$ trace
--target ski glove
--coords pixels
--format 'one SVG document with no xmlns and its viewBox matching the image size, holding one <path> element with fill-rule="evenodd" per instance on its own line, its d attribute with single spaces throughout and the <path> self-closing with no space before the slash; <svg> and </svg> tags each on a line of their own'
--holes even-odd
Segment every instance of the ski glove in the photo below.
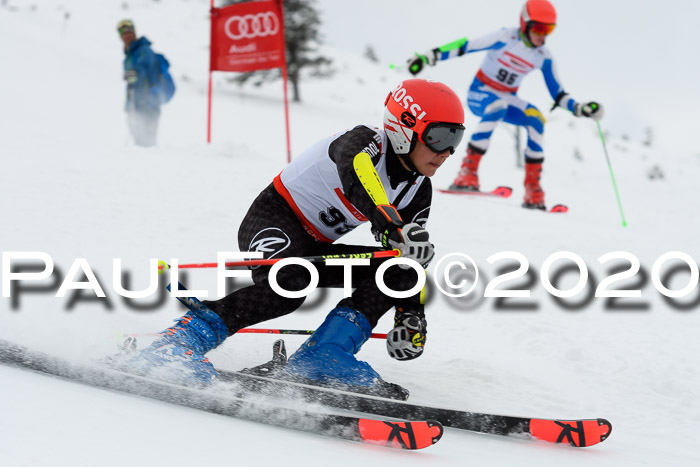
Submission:
<svg viewBox="0 0 700 467">
<path fill-rule="evenodd" d="M 437 59 L 437 55 L 438 49 L 433 49 L 428 51 L 424 54 L 415 53 L 415 56 L 408 59 L 407 64 L 409 72 L 414 75 L 418 74 L 423 68 L 424 64 L 432 66 L 436 65 Z"/>
<path fill-rule="evenodd" d="M 138 75 L 136 70 L 131 69 L 129 70 L 125 70 L 123 78 L 129 84 L 135 84 L 138 79 Z"/>
<path fill-rule="evenodd" d="M 401 250 L 401 257 L 408 258 L 416 261 L 425 269 L 434 257 L 434 246 L 429 240 L 429 233 L 423 227 L 416 223 L 410 223 L 398 228 L 384 236 L 382 243 L 387 248 L 397 249 Z M 407 265 L 400 264 L 399 267 L 406 269 L 411 268 Z"/>
<path fill-rule="evenodd" d="M 387 335 L 387 351 L 392 358 L 399 360 L 411 360 L 416 358 L 423 354 L 427 332 L 427 323 L 422 310 L 409 310 L 397 306 L 395 317 L 395 326 Z"/>
<path fill-rule="evenodd" d="M 602 105 L 596 102 L 592 101 L 584 104 L 576 103 L 574 110 L 574 114 L 578 117 L 584 116 L 596 120 L 601 120 L 604 114 L 604 109 Z"/>
<path fill-rule="evenodd" d="M 415 260 L 425 269 L 434 256 L 434 245 L 429 242 L 429 234 L 423 227 L 416 223 L 404 224 L 396 208 L 391 205 L 378 205 L 375 215 L 373 231 L 377 240 L 386 248 L 399 249 L 402 257 Z M 402 264 L 398 266 L 403 269 L 410 269 L 409 265 Z"/>
</svg>

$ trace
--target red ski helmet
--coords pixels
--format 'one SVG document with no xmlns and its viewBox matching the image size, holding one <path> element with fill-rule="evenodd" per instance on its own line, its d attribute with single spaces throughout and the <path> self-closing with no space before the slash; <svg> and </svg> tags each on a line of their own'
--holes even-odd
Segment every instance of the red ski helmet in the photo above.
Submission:
<svg viewBox="0 0 700 467">
<path fill-rule="evenodd" d="M 402 82 L 388 95 L 385 101 L 384 128 L 393 149 L 398 156 L 410 153 L 419 139 L 432 150 L 439 153 L 449 149 L 453 154 L 463 137 L 465 130 L 463 105 L 455 92 L 446 85 L 437 81 L 421 79 L 410 79 Z"/>
<path fill-rule="evenodd" d="M 556 24 L 557 17 L 555 7 L 547 0 L 528 0 L 523 7 L 520 16 L 520 29 L 523 34 L 527 35 L 530 30 L 539 34 L 548 35 L 553 31 Z"/>
</svg>

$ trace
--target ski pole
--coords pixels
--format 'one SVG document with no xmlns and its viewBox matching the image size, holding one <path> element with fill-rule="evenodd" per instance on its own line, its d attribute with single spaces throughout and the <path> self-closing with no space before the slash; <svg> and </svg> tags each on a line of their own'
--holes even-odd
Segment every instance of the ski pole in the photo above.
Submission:
<svg viewBox="0 0 700 467">
<path fill-rule="evenodd" d="M 602 143 L 609 170 L 617 201 L 620 213 L 622 220 L 622 226 L 625 227 L 628 225 L 624 214 L 622 205 L 619 193 L 612 166 L 608 153 L 604 135 L 601 128 L 600 122 L 596 119 L 596 123 L 598 130 Z"/>
<path fill-rule="evenodd" d="M 279 329 L 251 328 L 244 328 L 237 331 L 237 333 L 260 333 L 277 334 L 300 335 L 309 335 L 313 334 L 314 330 L 301 330 Z M 207 307 L 200 300 L 195 297 L 176 297 L 178 301 L 179 301 L 188 308 L 194 311 Z M 385 339 L 388 334 L 373 333 L 369 336 L 372 338 L 380 338 Z M 178 290 L 187 290 L 179 281 L 177 285 Z M 142 336 L 149 336 L 160 335 L 157 333 L 148 333 L 144 334 L 140 334 Z M 139 334 L 123 334 L 126 337 L 138 337 Z M 167 289 L 171 291 L 171 284 L 168 284 Z M 388 250 L 386 252 L 401 251 L 399 250 Z M 166 263 L 165 270 L 169 268 Z M 159 271 L 160 273 L 164 271 Z"/>
<path fill-rule="evenodd" d="M 395 257 L 400 256 L 400 250 L 395 249 L 391 250 L 384 250 L 362 253 L 337 254 L 301 257 L 299 258 L 314 263 L 320 263 L 324 262 L 328 259 L 375 259 Z M 225 267 L 248 266 L 266 266 L 271 265 L 288 258 L 275 258 L 273 259 L 255 259 L 230 262 L 225 263 Z M 199 268 L 214 268 L 218 267 L 218 263 L 194 263 L 178 265 L 178 269 Z M 167 269 L 163 262 L 159 262 L 158 267 L 159 270 Z"/>
<path fill-rule="evenodd" d="M 267 334 L 275 334 L 298 335 L 309 335 L 313 334 L 314 330 L 277 329 L 257 328 L 243 328 L 235 333 Z M 126 337 L 156 337 L 162 335 L 159 333 L 116 333 L 115 337 L 118 340 L 122 340 Z M 369 338 L 384 339 L 388 336 L 384 333 L 372 333 Z"/>
<path fill-rule="evenodd" d="M 280 329 L 272 329 L 250 328 L 245 328 L 238 331 L 238 332 L 243 333 L 257 333 L 276 334 L 299 335 L 309 335 L 313 334 L 314 330 L 302 330 Z M 372 338 L 385 339 L 388 335 L 384 333 L 373 333 L 369 336 Z"/>
</svg>

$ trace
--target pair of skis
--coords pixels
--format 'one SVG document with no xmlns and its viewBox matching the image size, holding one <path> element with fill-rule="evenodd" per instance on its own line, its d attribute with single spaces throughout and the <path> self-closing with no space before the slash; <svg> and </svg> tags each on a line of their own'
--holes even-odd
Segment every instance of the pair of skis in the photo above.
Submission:
<svg viewBox="0 0 700 467">
<path fill-rule="evenodd" d="M 528 437 L 555 443 L 566 443 L 578 447 L 592 446 L 605 440 L 611 432 L 612 425 L 606 419 L 552 420 L 469 412 L 410 404 L 406 402 L 272 378 L 267 375 L 286 364 L 286 353 L 282 340 L 275 342 L 272 360 L 248 372 L 231 372 L 219 371 L 220 379 L 213 388 L 189 387 L 157 380 L 97 364 L 77 364 L 0 339 L 0 363 L 35 371 L 91 386 L 110 389 L 210 412 L 303 431 L 360 442 L 413 450 L 431 446 L 440 440 L 446 427 L 493 435 Z M 365 417 L 312 412 L 285 407 L 284 402 L 299 401 L 320 403 L 326 407 L 353 411 L 386 418 L 374 419 Z M 177 297 L 183 304 L 195 311 L 205 306 L 197 297 Z M 123 350 L 135 350 L 136 342 L 132 338 Z M 265 402 L 249 399 L 251 394 L 267 397 Z M 186 289 L 178 283 L 179 290 Z"/>
<path fill-rule="evenodd" d="M 591 446 L 606 440 L 612 429 L 610 422 L 603 419 L 577 420 L 551 420 L 478 413 L 416 405 L 399 401 L 322 388 L 238 372 L 221 372 L 221 380 L 211 388 L 187 387 L 116 370 L 102 365 L 74 363 L 0 339 L 0 363 L 46 374 L 94 387 L 110 389 L 209 412 L 352 441 L 413 450 L 431 446 L 440 440 L 446 427 L 493 435 L 528 437 L 555 443 L 565 443 L 579 447 Z M 284 402 L 300 400 L 320 403 L 325 406 L 365 413 L 384 418 L 377 419 L 364 417 L 313 412 L 285 407 Z M 251 394 L 268 397 L 265 402 L 249 398 Z"/>
<path fill-rule="evenodd" d="M 512 194 L 512 187 L 500 186 L 490 191 L 465 190 L 438 189 L 437 192 L 448 194 L 473 196 L 482 197 L 486 197 L 509 198 Z M 557 204 L 543 212 L 558 213 L 563 213 L 568 212 L 568 206 L 561 204 Z"/>
</svg>

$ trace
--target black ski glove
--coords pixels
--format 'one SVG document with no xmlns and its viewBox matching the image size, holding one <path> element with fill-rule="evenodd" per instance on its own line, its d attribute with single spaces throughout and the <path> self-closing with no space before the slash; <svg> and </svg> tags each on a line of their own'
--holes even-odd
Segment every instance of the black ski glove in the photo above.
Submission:
<svg viewBox="0 0 700 467">
<path fill-rule="evenodd" d="M 422 70 L 425 64 L 432 66 L 436 65 L 437 59 L 437 53 L 438 49 L 433 49 L 428 51 L 424 54 L 415 53 L 415 56 L 408 59 L 407 63 L 408 69 L 411 74 L 416 75 Z"/>
<path fill-rule="evenodd" d="M 395 314 L 395 326 L 387 335 L 387 351 L 392 358 L 399 360 L 411 360 L 417 358 L 423 353 L 426 340 L 427 330 L 427 324 L 422 307 L 407 307 L 397 306 Z"/>
<path fill-rule="evenodd" d="M 401 256 L 407 258 L 415 260 L 424 268 L 426 268 L 434 256 L 434 245 L 429 242 L 429 234 L 423 227 L 416 223 L 403 224 L 401 217 L 393 206 L 387 205 L 381 205 L 377 207 L 377 213 L 375 225 L 379 226 L 375 232 L 375 236 L 382 244 L 385 248 L 398 249 L 401 251 Z M 409 269 L 409 266 L 403 264 L 398 266 L 404 269 Z"/>
</svg>

